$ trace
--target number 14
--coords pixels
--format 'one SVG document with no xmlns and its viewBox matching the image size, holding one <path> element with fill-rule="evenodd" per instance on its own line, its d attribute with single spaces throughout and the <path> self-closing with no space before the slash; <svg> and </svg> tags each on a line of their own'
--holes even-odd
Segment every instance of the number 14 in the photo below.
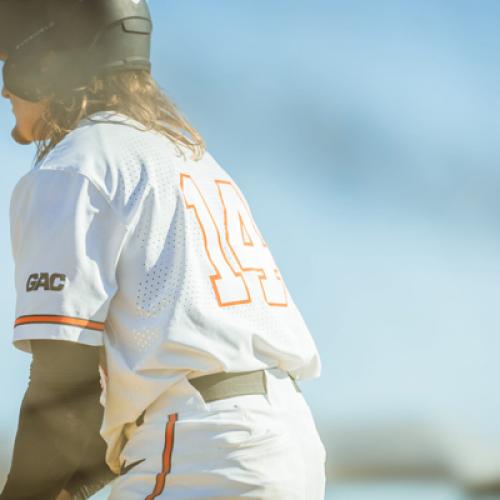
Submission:
<svg viewBox="0 0 500 500">
<path fill-rule="evenodd" d="M 259 279 L 261 292 L 268 306 L 283 307 L 288 306 L 286 288 L 270 251 L 257 228 L 245 201 L 233 183 L 226 180 L 214 180 L 223 212 L 223 228 L 219 227 L 199 187 L 189 174 L 181 174 L 180 184 L 187 208 L 193 211 L 199 225 L 207 255 L 214 272 L 210 278 L 219 306 L 223 307 L 251 303 L 254 292 L 249 289 L 248 273 L 256 273 Z M 223 238 L 234 259 L 231 263 L 223 244 Z"/>
</svg>

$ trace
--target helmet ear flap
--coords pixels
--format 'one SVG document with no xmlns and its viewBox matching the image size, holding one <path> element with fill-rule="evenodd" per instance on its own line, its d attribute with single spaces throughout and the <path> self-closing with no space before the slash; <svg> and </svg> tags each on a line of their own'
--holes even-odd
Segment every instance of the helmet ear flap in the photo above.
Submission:
<svg viewBox="0 0 500 500">
<path fill-rule="evenodd" d="M 6 60 L 3 69 L 4 85 L 13 94 L 27 101 L 37 102 L 54 94 L 61 91 L 73 89 L 80 85 L 87 75 L 87 71 L 83 62 L 83 56 L 77 57 L 75 51 L 59 51 L 49 50 L 39 55 L 32 53 L 26 56 Z"/>
<path fill-rule="evenodd" d="M 13 94 L 22 99 L 32 102 L 40 101 L 44 96 L 44 86 L 39 76 L 39 72 L 37 69 L 39 62 L 30 58 L 12 58 L 8 57 L 3 67 L 3 74 L 4 86 Z"/>
</svg>

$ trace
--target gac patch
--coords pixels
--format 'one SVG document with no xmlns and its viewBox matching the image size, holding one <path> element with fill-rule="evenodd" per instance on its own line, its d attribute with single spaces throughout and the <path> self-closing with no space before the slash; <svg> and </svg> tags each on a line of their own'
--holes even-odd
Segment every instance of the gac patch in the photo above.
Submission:
<svg viewBox="0 0 500 500">
<path fill-rule="evenodd" d="M 40 289 L 47 291 L 62 291 L 66 283 L 66 274 L 56 273 L 51 274 L 47 273 L 34 273 L 29 276 L 26 285 L 26 291 L 29 292 L 36 291 Z"/>
</svg>

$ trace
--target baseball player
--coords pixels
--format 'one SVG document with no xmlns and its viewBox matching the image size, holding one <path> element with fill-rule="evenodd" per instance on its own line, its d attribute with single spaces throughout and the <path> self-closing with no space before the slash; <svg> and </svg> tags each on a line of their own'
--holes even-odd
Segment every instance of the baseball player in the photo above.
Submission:
<svg viewBox="0 0 500 500">
<path fill-rule="evenodd" d="M 86 498 L 113 478 L 111 500 L 234 498 L 318 500 L 324 497 L 324 450 L 297 380 L 319 376 L 320 363 L 316 347 L 238 186 L 205 150 L 201 137 L 162 93 L 151 76 L 149 52 L 152 23 L 145 0 L 0 0 L 0 51 L 5 59 L 3 96 L 11 101 L 16 122 L 12 135 L 18 143 L 38 145 L 36 164 L 17 184 L 11 200 L 11 231 L 17 296 L 14 345 L 32 354 L 30 383 L 22 404 L 11 469 L 0 499 Z"/>
</svg>

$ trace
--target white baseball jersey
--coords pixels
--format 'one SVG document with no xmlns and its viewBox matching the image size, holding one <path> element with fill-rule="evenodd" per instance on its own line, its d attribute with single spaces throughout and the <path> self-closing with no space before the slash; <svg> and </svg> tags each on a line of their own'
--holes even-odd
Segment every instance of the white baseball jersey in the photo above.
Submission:
<svg viewBox="0 0 500 500">
<path fill-rule="evenodd" d="M 318 376 L 320 368 L 318 353 L 307 328 L 291 298 L 273 258 L 252 217 L 246 201 L 227 173 L 207 154 L 199 161 L 193 161 L 159 133 L 145 131 L 136 123 L 116 114 L 100 113 L 82 122 L 16 185 L 11 204 L 11 229 L 16 271 L 17 300 L 14 345 L 28 351 L 30 339 L 56 339 L 104 347 L 108 380 L 102 434 L 108 442 L 109 464 L 116 470 L 124 426 L 133 421 L 170 386 L 195 376 L 222 371 L 233 372 L 278 367 L 299 379 Z"/>
</svg>

